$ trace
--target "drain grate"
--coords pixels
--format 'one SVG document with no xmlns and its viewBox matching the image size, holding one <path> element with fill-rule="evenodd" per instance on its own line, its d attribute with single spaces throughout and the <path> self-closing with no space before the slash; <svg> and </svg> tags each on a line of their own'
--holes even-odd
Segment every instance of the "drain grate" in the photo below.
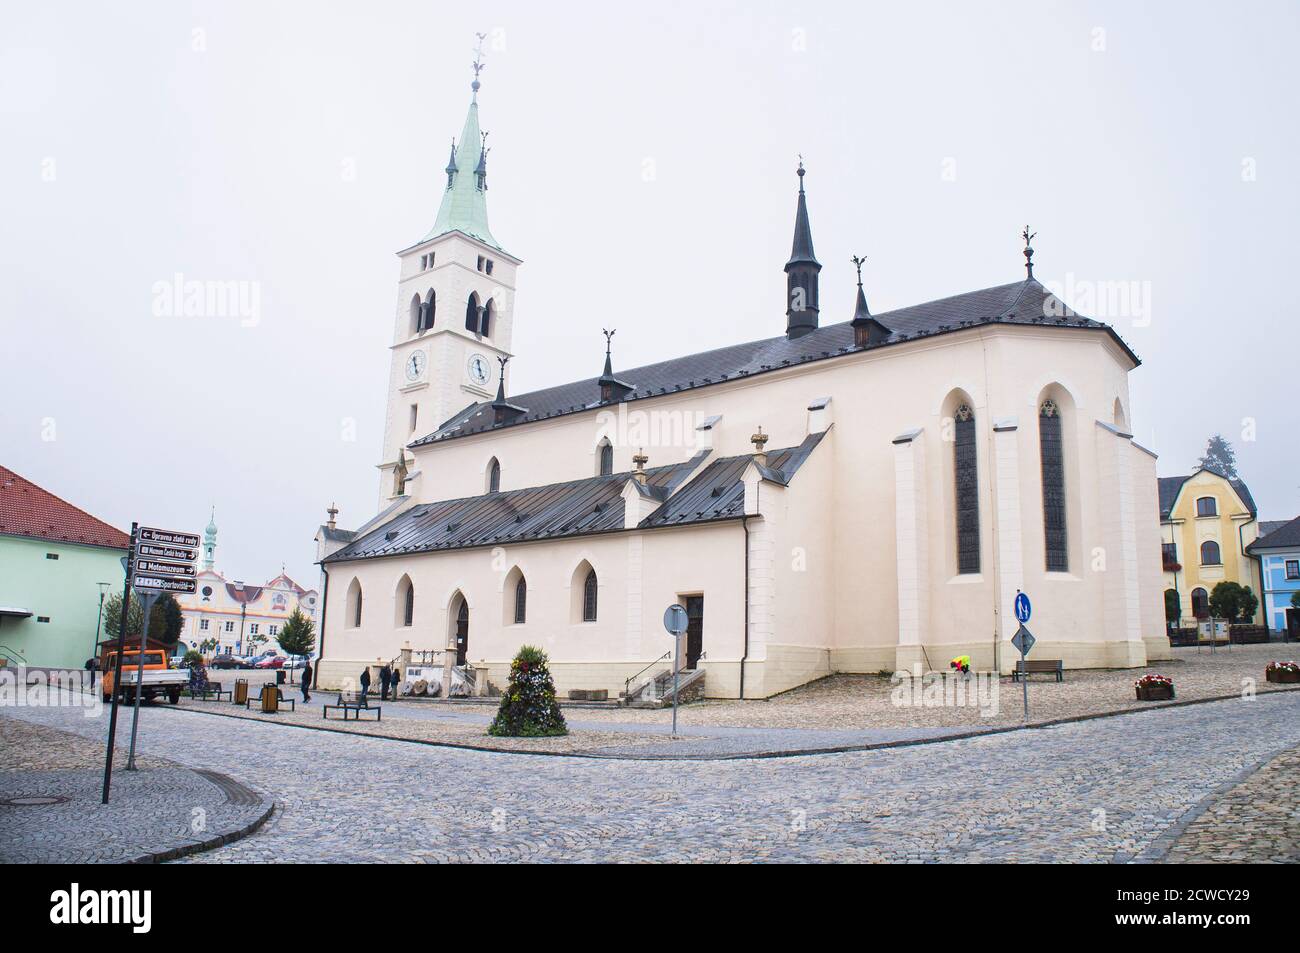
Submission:
<svg viewBox="0 0 1300 953">
<path fill-rule="evenodd" d="M 69 801 L 69 797 L 61 796 L 39 795 L 26 795 L 0 799 L 0 805 L 11 806 L 44 806 L 62 803 Z"/>
</svg>

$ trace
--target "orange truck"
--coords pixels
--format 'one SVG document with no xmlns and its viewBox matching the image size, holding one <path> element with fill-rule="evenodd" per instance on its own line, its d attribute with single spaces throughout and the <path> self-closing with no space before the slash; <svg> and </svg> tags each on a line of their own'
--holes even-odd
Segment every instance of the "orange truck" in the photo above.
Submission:
<svg viewBox="0 0 1300 953">
<path fill-rule="evenodd" d="M 128 650 L 122 656 L 121 687 L 117 692 L 120 702 L 135 701 L 137 676 L 143 675 L 140 679 L 142 700 L 149 700 L 165 694 L 172 705 L 178 704 L 183 689 L 190 683 L 189 669 L 169 669 L 165 652 L 156 650 L 145 650 L 143 672 L 139 672 L 140 650 Z M 110 702 L 115 692 L 115 672 L 118 652 L 111 651 L 106 654 L 106 662 L 101 685 L 101 692 L 104 703 Z"/>
</svg>

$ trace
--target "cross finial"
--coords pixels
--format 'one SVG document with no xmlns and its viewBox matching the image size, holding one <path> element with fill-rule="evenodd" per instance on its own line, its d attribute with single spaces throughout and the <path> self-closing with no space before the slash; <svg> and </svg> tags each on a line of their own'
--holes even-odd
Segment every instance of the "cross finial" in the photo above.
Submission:
<svg viewBox="0 0 1300 953">
<path fill-rule="evenodd" d="M 1031 241 L 1036 236 L 1036 232 L 1031 233 L 1028 225 L 1026 225 L 1022 233 L 1022 237 L 1025 243 L 1024 255 L 1026 260 L 1027 278 L 1033 279 L 1033 257 L 1034 251 L 1031 245 Z"/>
<path fill-rule="evenodd" d="M 851 262 L 855 265 L 857 273 L 857 283 L 860 289 L 862 286 L 862 266 L 868 258 L 865 256 L 857 256 L 855 255 L 851 257 Z"/>
<path fill-rule="evenodd" d="M 487 35 L 483 33 L 475 33 L 478 40 L 475 52 L 475 59 L 472 65 L 474 72 L 474 79 L 471 87 L 474 94 L 473 101 L 476 102 L 477 93 L 481 85 L 479 78 L 480 71 L 486 67 L 482 60 L 482 51 L 483 41 Z"/>
</svg>

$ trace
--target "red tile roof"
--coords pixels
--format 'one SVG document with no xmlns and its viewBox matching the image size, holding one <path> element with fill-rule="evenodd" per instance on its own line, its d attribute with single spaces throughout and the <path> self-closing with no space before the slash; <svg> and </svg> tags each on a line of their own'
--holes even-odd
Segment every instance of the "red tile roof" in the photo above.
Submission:
<svg viewBox="0 0 1300 953">
<path fill-rule="evenodd" d="M 129 548 L 129 535 L 79 509 L 6 468 L 0 465 L 0 534 L 31 537 L 125 550 Z"/>
</svg>

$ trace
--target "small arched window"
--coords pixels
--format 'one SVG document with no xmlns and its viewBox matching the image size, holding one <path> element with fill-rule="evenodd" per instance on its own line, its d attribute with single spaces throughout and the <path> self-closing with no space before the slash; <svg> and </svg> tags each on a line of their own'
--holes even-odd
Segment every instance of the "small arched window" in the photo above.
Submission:
<svg viewBox="0 0 1300 953">
<path fill-rule="evenodd" d="M 613 451 L 612 444 L 606 439 L 602 441 L 599 450 L 599 475 L 609 475 L 613 473 Z"/>
<path fill-rule="evenodd" d="M 1207 496 L 1198 498 L 1196 504 L 1198 517 L 1212 517 L 1217 516 L 1217 502 L 1215 497 Z"/>
<path fill-rule="evenodd" d="M 488 469 L 487 492 L 492 493 L 496 493 L 500 491 L 500 484 L 501 470 L 499 462 L 495 457 L 490 462 Z"/>
<path fill-rule="evenodd" d="M 514 624 L 523 624 L 526 620 L 527 583 L 525 578 L 521 575 L 516 584 L 515 589 Z"/>
<path fill-rule="evenodd" d="M 973 412 L 968 404 L 962 403 L 954 411 L 954 467 L 958 569 L 958 574 L 975 574 L 980 572 L 979 496 L 975 420 Z"/>
<path fill-rule="evenodd" d="M 1055 400 L 1048 398 L 1040 405 L 1039 427 L 1046 570 L 1050 572 L 1069 572 L 1067 541 L 1067 514 L 1064 481 L 1063 437 L 1060 412 Z"/>
<path fill-rule="evenodd" d="M 597 606 L 598 584 L 597 576 L 594 569 L 589 569 L 584 582 L 583 603 L 583 622 L 593 622 L 597 620 Z"/>
<path fill-rule="evenodd" d="M 1201 544 L 1200 550 L 1201 558 L 1201 564 L 1206 566 L 1221 565 L 1221 556 L 1219 544 L 1212 540 L 1207 540 Z"/>
<path fill-rule="evenodd" d="M 477 334 L 480 327 L 480 306 L 478 297 L 475 292 L 471 292 L 467 301 L 465 319 L 465 329 Z"/>
<path fill-rule="evenodd" d="M 1209 605 L 1207 592 L 1204 588 L 1196 587 L 1191 594 L 1191 601 L 1193 614 L 1196 619 L 1203 619 L 1209 617 Z"/>
</svg>

